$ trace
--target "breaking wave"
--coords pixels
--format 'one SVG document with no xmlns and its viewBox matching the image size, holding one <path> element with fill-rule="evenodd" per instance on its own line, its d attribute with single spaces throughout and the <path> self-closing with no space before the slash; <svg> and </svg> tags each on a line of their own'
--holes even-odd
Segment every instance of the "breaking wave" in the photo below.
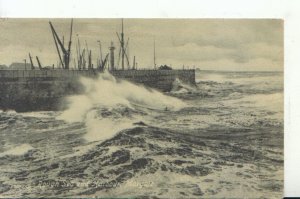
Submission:
<svg viewBox="0 0 300 199">
<path fill-rule="evenodd" d="M 81 81 L 85 88 L 85 95 L 76 95 L 68 98 L 69 107 L 66 111 L 19 113 L 12 111 L 0 112 L 0 195 L 7 198 L 26 197 L 47 197 L 51 196 L 66 197 L 74 195 L 81 197 L 100 197 L 173 198 L 219 198 L 223 197 L 236 198 L 244 198 L 251 195 L 257 198 L 281 197 L 283 188 L 283 90 L 278 75 L 258 74 L 229 74 L 217 76 L 225 79 L 209 79 L 218 77 L 210 76 L 197 83 L 195 89 L 183 84 L 179 81 L 175 81 L 171 92 L 166 95 L 125 81 L 121 83 L 108 74 L 104 74 L 97 79 L 92 80 L 84 78 Z M 177 98 L 182 99 L 187 105 Z M 204 71 L 200 75 L 205 76 Z"/>
<path fill-rule="evenodd" d="M 67 98 L 68 106 L 67 110 L 64 111 L 56 118 L 71 123 L 84 121 L 88 132 L 85 137 L 89 141 L 101 140 L 109 138 L 122 129 L 131 127 L 133 122 L 141 118 L 134 118 L 134 114 L 130 114 L 138 109 L 165 110 L 178 110 L 185 107 L 185 103 L 178 99 L 170 96 L 165 95 L 155 90 L 136 85 L 127 81 L 116 80 L 112 75 L 107 72 L 100 75 L 97 79 L 81 78 L 81 82 L 85 89 L 84 94 L 71 96 Z M 131 117 L 128 117 L 128 112 Z"/>
<path fill-rule="evenodd" d="M 182 94 L 190 92 L 196 92 L 197 90 L 197 88 L 191 86 L 182 82 L 182 81 L 177 78 L 176 78 L 172 85 L 172 88 L 171 93 L 178 94 Z"/>
</svg>

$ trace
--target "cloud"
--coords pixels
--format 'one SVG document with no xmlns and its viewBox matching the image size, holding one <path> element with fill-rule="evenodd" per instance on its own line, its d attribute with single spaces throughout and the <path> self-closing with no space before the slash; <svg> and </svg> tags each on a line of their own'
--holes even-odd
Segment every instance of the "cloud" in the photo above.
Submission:
<svg viewBox="0 0 300 199">
<path fill-rule="evenodd" d="M 225 70 L 238 67 L 243 70 L 262 69 L 270 69 L 279 70 L 283 68 L 283 20 L 261 19 L 124 19 L 125 40 L 130 36 L 129 45 L 130 63 L 134 54 L 140 67 L 148 67 L 153 66 L 153 43 L 155 38 L 158 64 L 171 64 L 175 67 L 182 67 L 182 65 L 198 65 L 204 67 L 213 67 Z M 0 21 L 0 62 L 8 65 L 12 62 L 21 61 L 28 56 L 28 52 L 40 56 L 44 65 L 49 65 L 56 64 L 58 59 L 51 32 L 49 28 L 48 20 L 44 19 L 9 19 Z M 108 48 L 112 40 L 118 47 L 118 40 L 115 32 L 120 31 L 121 25 L 121 20 L 117 19 L 74 19 L 74 26 L 72 52 L 72 59 L 76 58 L 76 47 L 77 39 L 80 38 L 82 49 L 85 45 L 86 39 L 89 49 L 93 52 L 92 58 L 95 63 L 99 55 L 99 47 L 97 41 L 101 39 L 102 45 L 102 50 L 104 54 L 109 53 Z M 70 19 L 51 19 L 60 38 L 65 37 L 65 42 L 69 40 Z M 118 48 L 114 53 L 118 56 Z M 255 64 L 260 66 L 252 66 Z"/>
</svg>

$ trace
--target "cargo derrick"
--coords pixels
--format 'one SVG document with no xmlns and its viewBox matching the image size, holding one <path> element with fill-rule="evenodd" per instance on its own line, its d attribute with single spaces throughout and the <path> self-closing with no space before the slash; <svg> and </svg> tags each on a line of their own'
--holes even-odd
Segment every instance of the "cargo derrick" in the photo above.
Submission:
<svg viewBox="0 0 300 199">
<path fill-rule="evenodd" d="M 88 45 L 86 39 L 85 42 L 87 53 L 87 58 L 88 70 L 92 69 L 91 56 L 91 50 L 89 50 Z"/>
<path fill-rule="evenodd" d="M 42 67 L 39 59 L 37 55 L 36 57 L 37 62 L 40 70 L 41 68 L 42 70 Z"/>
<path fill-rule="evenodd" d="M 77 46 L 76 44 L 77 55 L 77 59 L 78 63 L 77 63 L 79 71 L 80 70 L 81 70 L 83 66 L 83 60 L 82 55 L 83 51 L 82 53 L 79 39 L 78 37 Z"/>
<path fill-rule="evenodd" d="M 61 64 L 63 69 L 69 69 L 70 60 L 71 52 L 72 35 L 73 23 L 73 18 L 71 22 L 70 33 L 70 39 L 68 45 L 68 49 L 65 48 L 63 43 L 59 38 L 51 22 L 49 22 L 52 33 L 54 40 L 54 41 Z M 60 51 L 58 45 L 60 46 L 62 53 Z M 62 54 L 63 56 L 63 61 L 62 58 Z"/>
<path fill-rule="evenodd" d="M 110 53 L 106 54 L 106 55 L 103 60 L 102 50 L 101 41 L 99 40 L 97 41 L 99 45 L 99 50 L 100 56 L 98 61 L 97 62 L 97 66 L 98 70 L 103 71 L 107 62 L 109 54 Z"/>
<path fill-rule="evenodd" d="M 109 52 L 108 54 L 106 54 L 105 58 L 102 62 L 101 67 L 102 70 L 104 70 L 106 64 L 109 56 Z"/>
<path fill-rule="evenodd" d="M 33 63 L 31 54 L 29 52 L 29 57 L 31 65 L 31 69 L 34 70 L 35 68 Z"/>
</svg>

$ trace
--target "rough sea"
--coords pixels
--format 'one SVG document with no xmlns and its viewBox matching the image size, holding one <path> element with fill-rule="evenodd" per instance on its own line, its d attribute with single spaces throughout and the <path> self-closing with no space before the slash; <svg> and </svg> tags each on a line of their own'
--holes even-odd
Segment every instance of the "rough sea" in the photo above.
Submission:
<svg viewBox="0 0 300 199">
<path fill-rule="evenodd" d="M 103 75 L 97 80 L 81 79 L 86 91 L 84 95 L 72 96 L 68 98 L 68 109 L 64 111 L 34 112 L 18 113 L 13 110 L 0 112 L 0 197 L 70 197 L 159 198 L 283 198 L 283 72 L 231 72 L 197 71 L 196 76 L 197 85 L 192 87 L 175 80 L 172 92 L 163 93 L 122 81 L 117 81 L 108 74 Z"/>
</svg>

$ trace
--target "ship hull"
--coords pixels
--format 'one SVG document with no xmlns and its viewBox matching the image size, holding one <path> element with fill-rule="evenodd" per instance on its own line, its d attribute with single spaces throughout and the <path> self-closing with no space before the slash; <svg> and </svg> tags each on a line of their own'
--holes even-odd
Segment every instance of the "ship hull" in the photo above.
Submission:
<svg viewBox="0 0 300 199">
<path fill-rule="evenodd" d="M 97 78 L 97 76 L 102 74 L 94 70 L 0 70 L 0 109 L 6 110 L 11 109 L 19 112 L 45 110 L 60 110 L 66 108 L 65 105 L 64 100 L 66 96 L 83 93 L 84 89 L 79 80 L 82 77 Z M 118 79 L 123 79 L 165 92 L 171 91 L 173 82 L 176 78 L 180 79 L 183 83 L 194 84 L 195 82 L 195 70 L 115 70 L 110 73 Z"/>
</svg>

